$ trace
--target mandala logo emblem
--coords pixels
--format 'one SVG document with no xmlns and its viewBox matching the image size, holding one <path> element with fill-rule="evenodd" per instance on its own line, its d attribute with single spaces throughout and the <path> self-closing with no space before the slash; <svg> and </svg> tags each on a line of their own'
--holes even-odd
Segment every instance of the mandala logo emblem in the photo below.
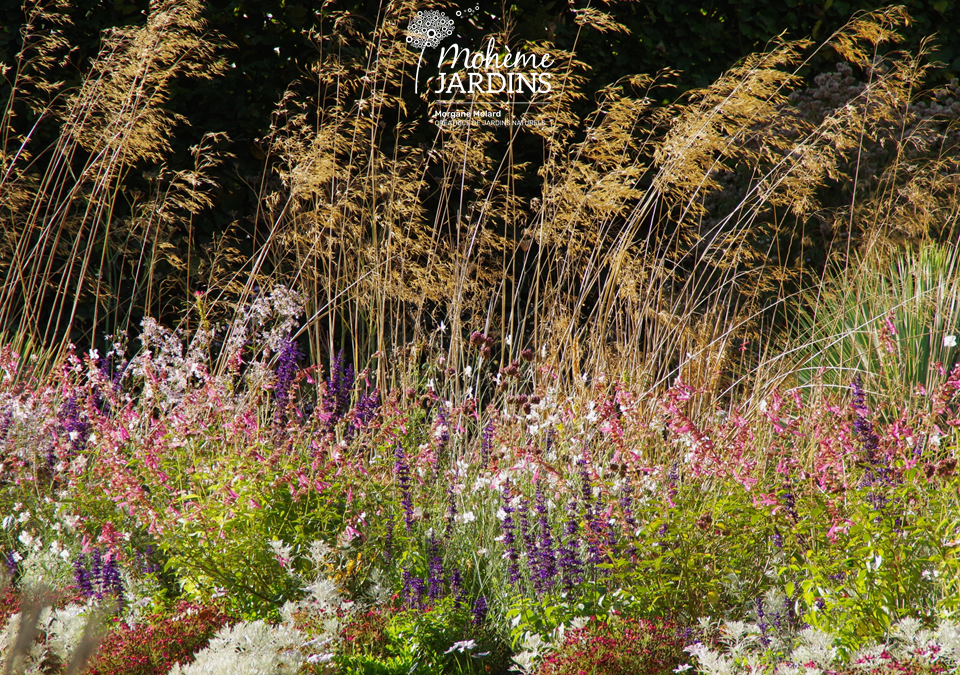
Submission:
<svg viewBox="0 0 960 675">
<path fill-rule="evenodd" d="M 443 11 L 429 10 L 417 11 L 416 17 L 410 23 L 407 30 L 406 42 L 413 48 L 422 50 L 437 47 L 443 39 L 453 34 L 454 22 Z"/>
</svg>

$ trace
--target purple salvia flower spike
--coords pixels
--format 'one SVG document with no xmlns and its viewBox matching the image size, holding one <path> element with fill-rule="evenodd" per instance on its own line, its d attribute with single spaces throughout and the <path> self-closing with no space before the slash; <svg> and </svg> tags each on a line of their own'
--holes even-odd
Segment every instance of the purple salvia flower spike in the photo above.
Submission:
<svg viewBox="0 0 960 675">
<path fill-rule="evenodd" d="M 462 576 L 459 569 L 453 569 L 450 579 L 450 592 L 453 597 L 455 607 L 459 608 L 462 604 L 465 594 L 463 584 Z"/>
<path fill-rule="evenodd" d="M 77 587 L 85 597 L 91 597 L 94 591 L 90 581 L 90 578 L 85 566 L 85 557 L 81 553 L 74 561 L 73 565 L 74 569 L 74 577 Z"/>
<path fill-rule="evenodd" d="M 473 604 L 472 611 L 472 622 L 474 626 L 479 626 L 483 624 L 486 618 L 488 610 L 486 598 L 480 595 Z"/>
<path fill-rule="evenodd" d="M 278 416 L 282 416 L 288 406 L 299 369 L 299 362 L 302 357 L 302 353 L 296 341 L 288 335 L 282 342 L 276 366 L 276 383 L 274 389 L 274 395 L 278 408 Z"/>
<path fill-rule="evenodd" d="M 576 501 L 572 500 L 568 506 L 568 518 L 566 528 L 566 538 L 561 548 L 559 564 L 560 570 L 565 587 L 568 591 L 572 591 L 576 584 L 583 582 L 582 567 L 578 554 L 579 542 L 578 533 L 579 527 Z"/>
<path fill-rule="evenodd" d="M 490 458 L 495 431 L 495 427 L 493 421 L 491 421 L 484 427 L 481 438 L 481 457 L 482 465 L 485 466 L 489 465 Z"/>
<path fill-rule="evenodd" d="M 502 495 L 504 503 L 502 507 L 504 514 L 501 524 L 503 535 L 503 543 L 508 561 L 508 571 L 510 576 L 511 582 L 515 585 L 519 583 L 520 579 L 519 556 L 515 546 L 514 523 L 512 516 L 513 510 L 510 504 L 510 494 L 509 479 L 504 484 Z"/>
<path fill-rule="evenodd" d="M 411 492 L 411 484 L 409 464 L 407 462 L 402 444 L 398 443 L 395 449 L 395 472 L 401 493 L 401 504 L 404 514 L 404 520 L 407 532 L 410 533 L 413 528 L 413 504 Z"/>
<path fill-rule="evenodd" d="M 553 590 L 554 580 L 557 572 L 556 565 L 556 559 L 546 503 L 540 483 L 537 487 L 535 506 L 538 518 L 539 532 L 539 537 L 537 545 L 537 575 L 538 593 L 549 593 Z"/>
<path fill-rule="evenodd" d="M 432 604 L 442 597 L 444 580 L 442 559 L 439 553 L 439 544 L 435 537 L 431 534 L 428 540 L 429 561 L 428 570 L 428 596 Z"/>
</svg>

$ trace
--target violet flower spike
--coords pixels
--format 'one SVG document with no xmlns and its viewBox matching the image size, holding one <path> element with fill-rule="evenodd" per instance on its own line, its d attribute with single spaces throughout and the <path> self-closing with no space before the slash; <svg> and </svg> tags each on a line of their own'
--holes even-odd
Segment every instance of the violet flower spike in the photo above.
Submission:
<svg viewBox="0 0 960 675">
<path fill-rule="evenodd" d="M 442 597 L 444 580 L 443 575 L 443 564 L 439 552 L 439 545 L 435 537 L 431 534 L 428 540 L 429 562 L 428 587 L 428 596 L 432 604 Z"/>
<path fill-rule="evenodd" d="M 400 593 L 409 609 L 423 609 L 424 583 L 422 578 L 412 576 L 408 569 L 404 567 L 402 570 L 402 575 L 403 585 Z"/>
<path fill-rule="evenodd" d="M 439 408 L 434 426 L 437 434 L 438 450 L 442 450 L 446 446 L 450 439 L 449 425 L 448 416 L 445 408 L 442 404 Z"/>
<path fill-rule="evenodd" d="M 495 429 L 494 423 L 491 421 L 484 427 L 481 438 L 481 456 L 482 464 L 485 466 L 489 464 L 492 445 Z"/>
<path fill-rule="evenodd" d="M 90 576 L 86 569 L 85 562 L 85 557 L 82 553 L 78 555 L 73 564 L 75 581 L 78 588 L 85 597 L 90 597 L 94 594 L 94 590 L 90 580 Z"/>
<path fill-rule="evenodd" d="M 518 584 L 520 580 L 519 557 L 515 547 L 514 522 L 512 517 L 513 509 L 510 505 L 510 497 L 509 480 L 504 482 L 503 493 L 503 498 L 504 504 L 502 508 L 505 514 L 502 520 L 501 526 L 503 534 L 503 543 L 508 561 L 508 570 L 511 581 L 514 585 Z"/>
<path fill-rule="evenodd" d="M 866 454 L 866 460 L 873 465 L 878 461 L 875 455 L 879 441 L 868 418 L 869 413 L 865 401 L 865 394 L 859 372 L 855 377 L 851 385 L 853 392 L 853 398 L 852 405 L 855 417 L 854 422 L 854 428 Z"/>
<path fill-rule="evenodd" d="M 537 557 L 536 543 L 530 526 L 528 514 L 529 504 L 525 496 L 521 496 L 519 504 L 519 508 L 517 509 L 521 538 L 524 544 L 524 548 L 531 563 L 535 564 Z"/>
<path fill-rule="evenodd" d="M 407 568 L 405 566 L 401 568 L 401 581 L 402 579 L 401 596 L 409 608 L 412 605 L 409 601 L 412 576 Z"/>
<path fill-rule="evenodd" d="M 537 546 L 536 580 L 535 584 L 539 593 L 550 593 L 553 589 L 555 577 L 557 573 L 556 560 L 551 530 L 548 518 L 547 508 L 541 485 L 538 483 L 535 501 L 535 509 L 538 517 L 539 535 Z"/>
<path fill-rule="evenodd" d="M 401 493 L 401 504 L 404 514 L 404 520 L 407 532 L 410 533 L 413 528 L 414 517 L 413 512 L 413 502 L 411 492 L 411 483 L 409 466 L 406 460 L 404 451 L 402 444 L 398 443 L 395 449 L 395 472 Z"/>
<path fill-rule="evenodd" d="M 798 618 L 794 608 L 794 600 L 788 595 L 784 600 L 784 607 L 787 619 L 791 628 L 796 628 L 798 625 Z"/>
<path fill-rule="evenodd" d="M 764 608 L 762 598 L 758 596 L 755 599 L 755 604 L 757 616 L 757 626 L 760 631 L 760 638 L 761 644 L 765 647 L 769 646 L 770 641 L 767 635 L 767 631 L 768 625 L 765 620 Z"/>
<path fill-rule="evenodd" d="M 14 576 L 17 570 L 18 565 L 17 561 L 17 557 L 15 555 L 15 551 L 10 551 L 5 555 L 4 559 L 4 563 L 10 576 Z"/>
<path fill-rule="evenodd" d="M 70 439 L 70 458 L 75 457 L 85 448 L 90 432 L 90 427 L 88 422 L 76 395 L 72 395 L 67 399 L 62 408 L 59 416 L 62 430 Z M 51 469 L 54 465 L 52 454 L 47 458 Z"/>
<path fill-rule="evenodd" d="M 598 512 L 600 505 L 599 500 L 594 504 L 589 470 L 585 460 L 581 458 L 577 463 L 580 470 L 578 472 L 581 479 L 582 511 L 588 530 L 588 536 L 587 547 L 590 554 L 590 563 L 595 566 L 602 562 L 603 558 L 599 545 L 599 541 L 603 528 Z"/>
<path fill-rule="evenodd" d="M 563 582 L 568 591 L 572 591 L 576 584 L 582 583 L 583 579 L 582 572 L 582 565 L 577 552 L 579 547 L 577 505 L 575 500 L 571 500 L 568 506 L 568 518 L 566 528 L 566 538 L 561 548 L 559 564 Z"/>
<path fill-rule="evenodd" d="M 444 535 L 449 539 L 452 534 L 452 528 L 458 512 L 456 502 L 456 495 L 454 491 L 454 486 L 457 476 L 455 473 L 447 488 L 447 496 L 448 502 Z"/>
<path fill-rule="evenodd" d="M 330 376 L 326 383 L 326 392 L 321 409 L 322 413 L 321 418 L 328 430 L 333 428 L 347 413 L 350 408 L 350 401 L 355 378 L 355 373 L 352 364 L 344 365 L 344 354 L 342 348 L 332 363 Z"/>
<path fill-rule="evenodd" d="M 457 609 L 461 606 L 465 595 L 462 576 L 459 570 L 455 568 L 451 573 L 450 584 L 450 591 L 454 601 L 454 605 Z"/>
<path fill-rule="evenodd" d="M 637 523 L 632 510 L 632 486 L 629 480 L 625 480 L 621 489 L 621 495 L 619 501 L 624 520 L 626 524 L 633 528 L 637 528 Z"/>
<path fill-rule="evenodd" d="M 488 610 L 486 598 L 480 595 L 473 604 L 472 611 L 472 622 L 474 626 L 481 626 L 484 622 L 487 616 Z"/>
<path fill-rule="evenodd" d="M 0 419 L 0 442 L 5 440 L 12 424 L 13 418 L 13 405 L 7 405 L 4 409 L 3 415 Z"/>
<path fill-rule="evenodd" d="M 678 490 L 676 484 L 679 479 L 678 463 L 674 461 L 667 475 L 668 487 L 668 496 L 671 500 L 678 495 Z"/>
<path fill-rule="evenodd" d="M 634 533 L 638 527 L 638 524 L 633 513 L 632 486 L 628 478 L 626 479 L 621 488 L 621 495 L 619 501 L 624 522 L 630 529 L 630 542 L 626 551 L 627 557 L 631 559 L 635 557 L 638 551 L 634 543 Z"/>
<path fill-rule="evenodd" d="M 376 388 L 371 392 L 361 395 L 354 409 L 354 420 L 353 424 L 356 429 L 362 429 L 374 419 L 380 407 L 379 396 L 379 389 Z"/>
<path fill-rule="evenodd" d="M 289 336 L 282 341 L 276 367 L 276 383 L 274 389 L 274 395 L 278 408 L 278 418 L 283 416 L 290 401 L 292 391 L 299 369 L 299 362 L 302 358 L 302 353 L 296 341 Z"/>
<path fill-rule="evenodd" d="M 94 548 L 92 554 L 91 571 L 90 575 L 94 590 L 94 594 L 98 600 L 103 597 L 104 583 L 102 562 L 101 553 L 99 548 Z"/>
<path fill-rule="evenodd" d="M 784 486 L 785 491 L 782 497 L 786 512 L 795 524 L 799 523 L 799 515 L 796 506 L 796 498 L 792 491 L 792 485 L 788 478 Z"/>
<path fill-rule="evenodd" d="M 425 587 L 424 580 L 419 577 L 412 577 L 410 581 L 411 593 L 411 603 L 416 609 L 423 610 L 425 607 L 424 599 L 425 593 Z"/>
<path fill-rule="evenodd" d="M 123 586 L 119 570 L 117 566 L 115 558 L 111 556 L 106 560 L 103 571 L 102 592 L 108 594 L 115 596 L 122 607 L 123 605 Z"/>
</svg>

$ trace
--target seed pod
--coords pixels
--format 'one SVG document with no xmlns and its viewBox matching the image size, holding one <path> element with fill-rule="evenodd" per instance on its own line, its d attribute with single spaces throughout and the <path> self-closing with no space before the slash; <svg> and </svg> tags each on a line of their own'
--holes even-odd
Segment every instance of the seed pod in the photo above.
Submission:
<svg viewBox="0 0 960 675">
<path fill-rule="evenodd" d="M 957 460 L 954 458 L 949 458 L 942 461 L 938 466 L 936 472 L 938 476 L 949 476 L 953 474 L 957 465 Z"/>
</svg>

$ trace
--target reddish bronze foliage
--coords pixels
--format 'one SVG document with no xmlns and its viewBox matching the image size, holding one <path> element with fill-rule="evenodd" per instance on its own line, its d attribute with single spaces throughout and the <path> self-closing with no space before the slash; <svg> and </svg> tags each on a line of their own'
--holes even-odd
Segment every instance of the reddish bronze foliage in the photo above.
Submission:
<svg viewBox="0 0 960 675">
<path fill-rule="evenodd" d="M 20 611 L 20 594 L 13 586 L 9 586 L 2 592 L 0 592 L 0 627 L 5 626 L 10 616 Z"/>
<path fill-rule="evenodd" d="M 585 672 L 594 675 L 666 675 L 673 672 L 684 656 L 683 647 L 694 641 L 690 632 L 668 621 L 614 617 L 608 622 L 591 622 L 585 628 L 568 631 L 563 645 L 555 652 L 547 657 L 537 671 L 537 675 L 580 675 Z"/>
<path fill-rule="evenodd" d="M 385 658 L 390 654 L 387 648 L 388 640 L 386 633 L 386 628 L 390 618 L 390 611 L 371 610 L 354 617 L 343 630 L 344 652 L 351 655 L 366 653 L 378 657 Z"/>
<path fill-rule="evenodd" d="M 216 608 L 202 607 L 181 601 L 172 612 L 153 616 L 132 629 L 122 624 L 110 631 L 99 647 L 87 675 L 162 675 L 168 672 L 175 663 L 190 663 L 197 652 L 205 646 L 216 631 L 228 622 L 228 617 Z"/>
</svg>

